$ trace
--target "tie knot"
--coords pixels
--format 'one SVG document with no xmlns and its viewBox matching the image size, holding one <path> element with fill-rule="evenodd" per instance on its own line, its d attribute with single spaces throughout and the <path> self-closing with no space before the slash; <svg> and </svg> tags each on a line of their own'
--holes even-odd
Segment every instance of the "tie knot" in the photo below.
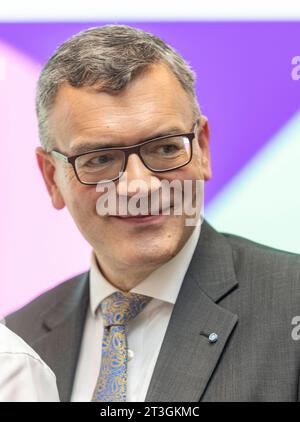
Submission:
<svg viewBox="0 0 300 422">
<path fill-rule="evenodd" d="M 130 320 L 136 317 L 137 314 L 142 311 L 147 304 L 151 299 L 150 297 L 138 294 L 132 293 L 124 293 L 117 291 L 108 297 L 104 299 L 101 303 L 101 309 L 105 327 L 108 327 L 112 325 L 125 325 Z"/>
</svg>

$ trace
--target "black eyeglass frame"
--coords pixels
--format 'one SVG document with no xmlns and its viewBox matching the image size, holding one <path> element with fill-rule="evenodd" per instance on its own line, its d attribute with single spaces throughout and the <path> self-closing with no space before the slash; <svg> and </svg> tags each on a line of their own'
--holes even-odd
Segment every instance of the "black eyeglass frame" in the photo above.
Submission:
<svg viewBox="0 0 300 422">
<path fill-rule="evenodd" d="M 136 153 L 146 168 L 154 172 L 158 173 L 162 173 L 174 170 L 185 166 L 191 162 L 193 154 L 193 149 L 192 142 L 196 135 L 195 132 L 197 125 L 199 121 L 197 120 L 193 127 L 193 131 L 191 132 L 168 135 L 150 139 L 134 145 L 122 147 L 117 146 L 113 147 L 105 148 L 100 148 L 71 156 L 67 156 L 59 151 L 55 150 L 49 151 L 49 155 L 50 154 L 72 165 L 77 179 L 81 184 L 88 185 L 98 185 L 98 183 L 105 183 L 114 181 L 118 180 L 121 176 L 126 170 L 129 155 Z M 189 160 L 185 163 L 165 170 L 156 170 L 147 165 L 144 160 L 140 152 L 140 148 L 145 145 L 159 140 L 172 138 L 181 136 L 189 139 L 191 151 Z M 123 152 L 125 157 L 122 170 L 120 171 L 118 176 L 113 179 L 105 180 L 98 182 L 83 182 L 79 177 L 77 171 L 75 162 L 77 158 L 92 153 L 103 151 L 110 151 L 112 150 L 118 150 Z"/>
</svg>

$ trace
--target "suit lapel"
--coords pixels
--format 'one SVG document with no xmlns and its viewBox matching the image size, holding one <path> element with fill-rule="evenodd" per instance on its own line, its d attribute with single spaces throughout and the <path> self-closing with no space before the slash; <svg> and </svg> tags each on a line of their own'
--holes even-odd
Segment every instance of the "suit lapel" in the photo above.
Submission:
<svg viewBox="0 0 300 422">
<path fill-rule="evenodd" d="M 44 324 L 49 331 L 33 343 L 33 348 L 41 355 L 56 375 L 58 388 L 61 402 L 70 400 L 76 367 L 79 354 L 81 341 L 89 298 L 89 292 L 88 273 L 85 273 L 79 281 L 78 285 L 74 288 L 69 296 L 65 298 L 44 314 L 43 318 Z"/>
<path fill-rule="evenodd" d="M 238 316 L 219 306 L 216 302 L 229 293 L 237 286 L 233 263 L 232 249 L 225 237 L 214 231 L 205 221 L 202 226 L 200 238 L 190 265 L 180 290 L 162 345 L 146 397 L 146 401 L 151 402 L 163 401 L 172 402 L 199 401 L 202 396 L 227 342 L 237 322 Z M 209 333 L 215 333 L 219 336 L 217 342 L 211 343 L 208 338 Z"/>
<path fill-rule="evenodd" d="M 218 305 L 216 302 L 231 292 L 237 285 L 233 263 L 232 250 L 225 237 L 214 231 L 205 221 L 202 226 L 200 238 L 193 257 L 177 298 L 156 364 L 146 397 L 146 401 L 196 401 L 200 400 L 237 321 L 236 315 Z M 43 315 L 44 324 L 49 331 L 37 339 L 32 345 L 56 374 L 58 387 L 61 401 L 69 401 L 71 396 L 74 378 L 89 299 L 89 292 L 88 273 L 85 273 L 73 289 L 70 294 Z M 218 342 L 210 343 L 207 337 L 212 332 L 218 333 Z"/>
</svg>

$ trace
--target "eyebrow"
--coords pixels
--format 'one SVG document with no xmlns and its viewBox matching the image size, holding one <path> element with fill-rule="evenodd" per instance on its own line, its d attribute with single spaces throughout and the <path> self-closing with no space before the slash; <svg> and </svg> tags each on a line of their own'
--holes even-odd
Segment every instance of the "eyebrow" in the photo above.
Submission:
<svg viewBox="0 0 300 422">
<path fill-rule="evenodd" d="M 82 141 L 81 143 L 71 148 L 71 153 L 72 155 L 76 155 L 94 150 L 105 148 L 118 147 L 122 148 L 123 147 L 128 146 L 126 145 L 121 145 L 118 143 L 103 143 L 87 141 Z M 176 127 L 172 127 L 166 131 L 157 133 L 142 140 L 137 143 L 139 143 L 154 139 L 171 135 L 175 135 L 181 133 L 185 133 L 180 128 Z"/>
</svg>

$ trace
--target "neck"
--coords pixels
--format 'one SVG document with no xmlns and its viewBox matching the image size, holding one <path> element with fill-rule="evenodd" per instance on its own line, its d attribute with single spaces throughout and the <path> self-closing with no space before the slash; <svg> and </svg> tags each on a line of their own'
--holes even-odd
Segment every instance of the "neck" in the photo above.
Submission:
<svg viewBox="0 0 300 422">
<path fill-rule="evenodd" d="M 159 265 L 153 266 L 143 266 L 136 268 L 128 268 L 128 266 L 124 267 L 120 266 L 116 267 L 115 263 L 107 262 L 98 256 L 99 255 L 94 251 L 98 267 L 101 272 L 106 279 L 108 281 L 115 287 L 123 292 L 127 292 L 136 286 L 143 280 L 149 276 Z"/>
</svg>

